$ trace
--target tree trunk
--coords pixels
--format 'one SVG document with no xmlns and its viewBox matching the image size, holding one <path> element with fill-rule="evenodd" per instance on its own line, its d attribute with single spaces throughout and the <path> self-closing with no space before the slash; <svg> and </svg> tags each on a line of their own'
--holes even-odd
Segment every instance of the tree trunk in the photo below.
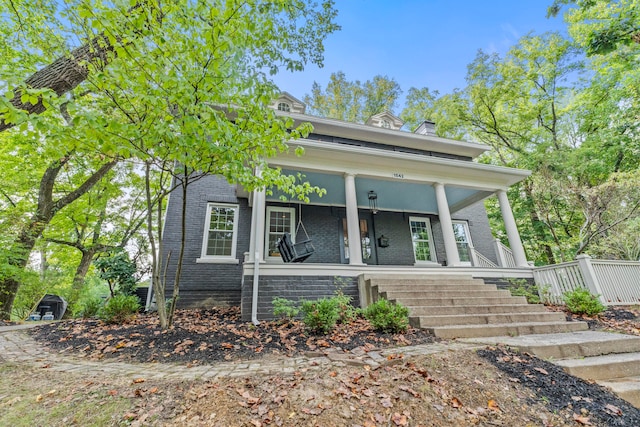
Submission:
<svg viewBox="0 0 640 427">
<path fill-rule="evenodd" d="M 173 293 L 172 297 L 168 323 L 169 327 L 173 326 L 175 309 L 179 295 L 179 291 L 180 279 L 186 243 L 186 218 L 187 196 L 187 189 L 189 182 L 189 177 L 186 166 L 184 168 L 184 174 L 182 184 L 182 200 L 181 223 L 181 234 L 180 249 L 176 267 L 176 271 L 173 286 Z"/>
<path fill-rule="evenodd" d="M 31 252 L 37 240 L 57 212 L 87 192 L 96 184 L 117 164 L 115 160 L 103 165 L 74 190 L 66 194 L 61 198 L 55 201 L 53 199 L 54 184 L 62 166 L 70 159 L 66 157 L 54 163 L 45 171 L 41 180 L 38 196 L 38 204 L 35 212 L 31 219 L 21 230 L 12 247 L 11 252 L 12 256 L 9 260 L 9 265 L 19 270 L 23 270 L 26 266 Z M 20 285 L 19 277 L 11 276 L 0 280 L 0 319 L 9 321 L 16 294 Z"/>
<path fill-rule="evenodd" d="M 552 248 L 546 243 L 545 244 L 547 237 L 544 231 L 544 223 L 540 219 L 539 215 L 535 207 L 535 204 L 530 186 L 526 182 L 523 187 L 528 199 L 530 220 L 535 234 L 538 241 L 544 243 L 539 243 L 542 248 L 548 264 L 554 264 L 556 263 Z"/>
<path fill-rule="evenodd" d="M 96 64 L 103 66 L 107 64 L 109 59 L 109 52 L 113 51 L 113 47 L 105 36 L 97 36 L 86 44 L 74 50 L 67 56 L 61 57 L 30 76 L 25 82 L 27 87 L 35 89 L 51 89 L 59 96 L 72 90 L 85 80 L 88 75 L 87 63 Z M 46 110 L 41 100 L 35 104 L 21 102 L 22 93 L 18 90 L 10 101 L 13 106 L 30 114 L 40 114 Z M 15 123 L 7 123 L 0 118 L 0 132 L 13 127 Z"/>
</svg>

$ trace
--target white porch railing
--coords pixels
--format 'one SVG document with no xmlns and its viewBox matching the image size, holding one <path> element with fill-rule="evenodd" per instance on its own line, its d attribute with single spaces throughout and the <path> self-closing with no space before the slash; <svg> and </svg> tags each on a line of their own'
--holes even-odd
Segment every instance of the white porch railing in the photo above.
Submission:
<svg viewBox="0 0 640 427">
<path fill-rule="evenodd" d="M 499 267 L 510 268 L 516 268 L 516 263 L 513 254 L 510 248 L 504 245 L 499 239 L 494 239 L 494 246 Z"/>
<path fill-rule="evenodd" d="M 470 255 L 472 260 L 472 265 L 476 267 L 489 268 L 494 268 L 498 267 L 494 262 L 489 259 L 472 247 L 469 247 L 470 251 Z"/>
<path fill-rule="evenodd" d="M 640 303 L 640 262 L 630 261 L 604 260 L 594 260 L 587 255 L 579 255 L 575 261 L 554 265 L 535 268 L 533 273 L 535 282 L 545 293 L 542 297 L 555 304 L 563 304 L 562 296 L 564 292 L 570 291 L 580 288 L 587 288 L 593 295 L 598 295 L 602 303 L 606 305 L 631 305 Z"/>
</svg>

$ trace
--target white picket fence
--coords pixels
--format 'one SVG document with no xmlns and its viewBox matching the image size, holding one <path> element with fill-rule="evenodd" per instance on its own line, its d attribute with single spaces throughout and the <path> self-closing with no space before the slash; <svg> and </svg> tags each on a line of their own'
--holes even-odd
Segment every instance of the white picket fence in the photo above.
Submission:
<svg viewBox="0 0 640 427">
<path fill-rule="evenodd" d="M 631 305 L 640 304 L 640 262 L 632 261 L 604 260 L 592 259 L 587 255 L 579 255 L 575 261 L 535 268 L 533 272 L 535 281 L 542 293 L 541 298 L 555 304 L 563 304 L 562 297 L 564 292 L 570 291 L 580 288 L 586 288 L 594 295 L 598 295 L 602 303 L 608 306 L 613 305 Z"/>
</svg>

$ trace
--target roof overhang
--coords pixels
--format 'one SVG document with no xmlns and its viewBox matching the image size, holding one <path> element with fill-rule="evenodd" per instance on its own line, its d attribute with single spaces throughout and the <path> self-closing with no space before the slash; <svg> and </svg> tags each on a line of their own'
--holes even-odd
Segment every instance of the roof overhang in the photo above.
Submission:
<svg viewBox="0 0 640 427">
<path fill-rule="evenodd" d="M 413 182 L 437 182 L 464 187 L 495 190 L 504 189 L 528 177 L 532 172 L 526 170 L 503 167 L 467 161 L 382 150 L 356 146 L 307 140 L 289 141 L 290 151 L 279 155 L 272 159 L 269 163 L 290 168 L 303 168 L 340 174 L 347 172 L 360 176 L 381 177 L 391 180 L 401 180 Z M 304 148 L 304 156 L 296 156 L 293 149 L 296 145 Z"/>
<path fill-rule="evenodd" d="M 347 122 L 339 120 L 294 113 L 275 112 L 279 115 L 289 117 L 293 119 L 296 126 L 305 123 L 311 123 L 314 129 L 313 133 L 356 140 L 372 142 L 394 146 L 450 154 L 467 157 L 474 158 L 487 151 L 489 147 L 483 144 L 448 139 L 435 136 L 388 129 L 361 124 Z"/>
</svg>

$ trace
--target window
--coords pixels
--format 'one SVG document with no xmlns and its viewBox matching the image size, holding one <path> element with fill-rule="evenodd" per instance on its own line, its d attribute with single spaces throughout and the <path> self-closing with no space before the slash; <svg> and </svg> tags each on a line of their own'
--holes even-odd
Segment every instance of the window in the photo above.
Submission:
<svg viewBox="0 0 640 427">
<path fill-rule="evenodd" d="M 471 245 L 470 235 L 467 222 L 465 221 L 452 221 L 454 234 L 458 250 L 460 260 L 463 264 L 470 265 L 471 263 L 470 247 Z"/>
<path fill-rule="evenodd" d="M 287 103 L 282 102 L 278 104 L 277 108 L 279 111 L 290 112 L 290 105 Z"/>
<path fill-rule="evenodd" d="M 416 263 L 429 262 L 436 262 L 435 252 L 432 247 L 432 240 L 430 222 L 428 218 L 418 217 L 410 217 L 409 220 L 414 253 Z"/>
<path fill-rule="evenodd" d="M 207 207 L 201 260 L 225 260 L 238 261 L 235 257 L 237 237 L 238 205 L 209 203 Z"/>
<path fill-rule="evenodd" d="M 295 232 L 293 226 L 295 222 L 295 208 L 288 208 L 269 206 L 266 210 L 267 220 L 265 242 L 267 259 L 279 259 L 281 257 L 276 244 L 279 238 L 286 232 L 290 233 L 293 241 L 295 242 Z"/>
</svg>

